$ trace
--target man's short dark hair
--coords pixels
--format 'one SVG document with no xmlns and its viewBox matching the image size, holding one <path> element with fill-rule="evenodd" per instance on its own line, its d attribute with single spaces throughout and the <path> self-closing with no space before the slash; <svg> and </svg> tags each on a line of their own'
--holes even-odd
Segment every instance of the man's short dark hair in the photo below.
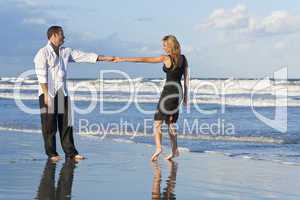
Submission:
<svg viewBox="0 0 300 200">
<path fill-rule="evenodd" d="M 49 40 L 53 34 L 58 34 L 61 30 L 62 32 L 62 27 L 60 26 L 53 26 L 49 27 L 47 31 L 47 36 Z"/>
</svg>

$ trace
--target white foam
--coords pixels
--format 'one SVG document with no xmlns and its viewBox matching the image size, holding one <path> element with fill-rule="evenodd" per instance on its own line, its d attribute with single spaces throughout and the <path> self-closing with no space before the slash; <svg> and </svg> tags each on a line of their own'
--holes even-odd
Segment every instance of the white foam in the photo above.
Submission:
<svg viewBox="0 0 300 200">
<path fill-rule="evenodd" d="M 210 140 L 221 141 L 240 142 L 245 142 L 262 143 L 281 144 L 285 143 L 287 142 L 283 139 L 278 139 L 270 137 L 258 136 L 239 136 L 221 135 L 207 135 L 201 134 L 193 136 L 191 135 L 182 135 L 178 134 L 178 136 L 179 138 L 197 140 Z"/>
<path fill-rule="evenodd" d="M 8 131 L 13 132 L 11 131 L 16 132 L 31 133 L 41 133 L 41 130 L 33 129 L 28 129 L 16 128 L 4 127 L 0 127 L 0 131 Z"/>
<path fill-rule="evenodd" d="M 240 97 L 226 97 L 224 102 L 219 98 L 205 98 L 193 99 L 191 103 L 196 104 L 213 104 L 222 105 L 237 106 L 250 107 L 252 102 L 253 107 L 266 107 L 285 106 L 286 104 L 285 100 L 281 100 L 279 99 L 277 103 L 273 100 L 275 99 L 257 98 L 252 100 L 250 98 Z M 117 94 L 110 94 L 98 95 L 97 94 L 93 95 L 88 95 L 76 94 L 71 96 L 71 99 L 75 101 L 91 101 L 113 102 L 136 103 L 157 103 L 159 98 L 157 95 L 151 95 L 147 94 L 143 95 L 133 96 L 131 100 L 129 96 L 116 93 Z M 9 99 L 32 100 L 38 100 L 38 94 L 33 94 L 21 93 L 17 96 L 10 92 L 0 92 L 0 98 Z M 296 107 L 300 106 L 300 101 L 292 98 L 287 98 L 287 106 L 292 107 Z"/>
<path fill-rule="evenodd" d="M 278 139 L 269 137 L 257 136 L 258 137 L 252 136 L 236 136 L 214 135 L 199 135 L 195 136 L 185 135 L 178 133 L 178 138 L 184 139 L 195 140 L 199 140 L 218 141 L 239 142 L 244 142 L 263 143 L 280 144 L 284 144 L 287 142 L 283 139 Z M 145 135 L 145 133 L 141 132 L 142 133 L 136 132 L 128 132 L 124 133 L 116 132 L 109 132 L 104 134 L 106 135 L 121 136 L 142 137 L 152 137 L 152 134 L 149 134 Z M 41 133 L 41 129 L 28 129 L 16 128 L 6 127 L 0 126 L 0 130 L 3 131 L 13 131 L 17 132 L 34 133 Z M 81 132 L 77 133 L 83 136 L 100 136 L 100 137 L 104 135 L 103 133 L 91 132 Z M 297 141 L 294 142 L 297 143 Z"/>
<path fill-rule="evenodd" d="M 129 92 L 130 84 L 144 92 L 150 92 L 157 93 L 157 87 L 162 89 L 165 79 L 155 79 L 145 80 L 140 77 L 130 81 L 123 79 L 115 79 L 93 80 L 68 80 L 67 83 L 68 86 L 71 91 L 75 88 L 77 88 L 76 91 L 88 91 L 92 90 L 101 91 L 110 91 Z M 258 82 L 260 80 L 238 80 L 238 79 L 230 81 L 231 84 L 227 86 L 227 80 L 206 80 L 192 79 L 190 82 L 190 91 L 199 94 L 215 94 L 215 89 L 217 89 L 217 95 L 221 95 L 224 91 L 225 94 L 250 94 L 254 87 Z M 263 81 L 260 85 L 261 90 L 255 92 L 255 94 L 267 94 L 276 95 L 276 89 L 282 88 L 283 86 L 287 88 L 290 96 L 299 96 L 300 88 L 300 82 L 290 81 L 286 84 L 278 84 L 271 80 L 271 86 L 267 85 L 268 81 L 267 80 L 265 84 Z M 12 83 L 23 82 L 27 85 L 23 85 L 18 89 L 27 89 L 31 87 L 27 84 L 32 84 L 38 85 L 37 80 L 19 80 L 16 78 L 2 78 L 0 82 L 0 88 L 4 88 L 6 87 L 12 89 L 14 85 L 10 84 L 6 84 L 5 82 Z M 78 84 L 85 87 L 78 88 L 75 86 L 79 85 Z M 214 89 L 212 85 L 215 87 Z M 197 92 L 195 91 L 197 88 Z"/>
<path fill-rule="evenodd" d="M 203 152 L 210 154 L 224 155 L 226 155 L 222 152 L 218 151 L 207 150 Z"/>
<path fill-rule="evenodd" d="M 190 149 L 185 147 L 178 147 L 178 150 L 181 152 L 190 152 Z"/>
<path fill-rule="evenodd" d="M 130 88 L 127 80 L 123 79 L 86 80 L 68 80 L 68 87 L 70 92 L 75 93 L 73 97 L 74 101 L 95 101 L 118 102 L 128 102 L 129 98 L 129 95 L 133 95 L 133 100 L 130 102 L 151 103 L 157 103 L 160 93 L 165 81 L 164 79 L 144 79 L 140 77 L 132 80 L 134 88 Z M 225 86 L 228 80 L 205 80 L 193 79 L 190 81 L 191 101 L 196 104 L 221 104 L 233 106 L 251 106 L 251 102 L 250 95 L 253 88 L 259 80 L 241 80 L 237 79 L 231 80 L 232 84 L 224 89 L 224 84 Z M 277 89 L 281 89 L 284 85 L 288 91 L 288 106 L 293 107 L 300 106 L 300 101 L 296 98 L 300 96 L 300 81 L 289 81 L 287 84 L 283 83 L 278 84 L 271 80 L 271 86 L 255 92 L 253 100 L 253 105 L 256 107 L 275 107 L 275 95 L 279 95 Z M 21 91 L 26 90 L 38 90 L 38 85 L 36 80 L 29 80 L 31 79 L 22 80 L 27 84 L 19 86 L 10 83 L 20 82 L 16 77 L 5 77 L 1 79 L 0 86 L 0 90 L 11 89 L 17 89 Z M 100 96 L 100 92 L 103 92 L 102 98 L 98 99 L 93 98 L 91 96 L 85 96 L 75 92 L 87 92 L 88 95 L 90 91 L 96 92 L 98 97 Z M 15 99 L 13 92 L 0 92 L 0 98 Z M 31 94 L 25 94 L 21 93 L 20 99 L 29 100 L 37 99 L 37 97 Z M 277 106 L 285 106 L 285 101 L 279 99 Z M 217 94 L 215 94 L 215 90 L 209 85 L 212 84 L 217 88 Z M 225 102 L 223 102 L 222 95 L 222 89 L 224 91 L 225 97 Z M 262 82 L 263 86 L 267 86 L 268 80 L 266 83 Z M 196 92 L 196 88 L 200 86 L 201 87 Z M 77 87 L 78 84 L 85 87 Z M 110 96 L 106 94 L 111 92 Z"/>
<path fill-rule="evenodd" d="M 250 156 L 243 156 L 244 159 L 252 159 L 254 157 Z"/>
<path fill-rule="evenodd" d="M 135 142 L 133 141 L 128 139 L 116 138 L 112 140 L 119 143 L 129 143 L 130 144 Z"/>
<path fill-rule="evenodd" d="M 281 163 L 281 164 L 294 166 L 299 165 L 300 165 L 299 163 L 292 162 L 284 161 L 283 161 L 279 163 Z"/>
</svg>

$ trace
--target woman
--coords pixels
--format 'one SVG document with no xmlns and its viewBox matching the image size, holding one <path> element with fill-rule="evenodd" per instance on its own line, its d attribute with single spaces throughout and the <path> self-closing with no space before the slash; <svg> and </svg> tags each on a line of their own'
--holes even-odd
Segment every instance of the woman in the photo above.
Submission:
<svg viewBox="0 0 300 200">
<path fill-rule="evenodd" d="M 181 50 L 180 45 L 178 41 L 175 36 L 171 35 L 166 35 L 162 40 L 164 50 L 167 55 L 162 55 L 158 57 L 138 57 L 124 58 L 116 57 L 114 62 L 132 62 L 155 63 L 163 63 L 163 70 L 166 74 L 166 82 L 160 97 L 154 117 L 154 134 L 156 146 L 156 150 L 151 159 L 152 161 L 156 161 L 162 152 L 162 147 L 161 143 L 162 139 L 162 135 L 161 126 L 164 121 L 168 126 L 169 135 L 171 143 L 172 151 L 170 155 L 165 158 L 169 160 L 180 155 L 177 146 L 177 136 L 175 128 L 175 124 L 178 118 L 179 112 L 179 107 L 183 92 L 182 93 L 181 79 L 184 74 L 184 90 L 183 101 L 185 105 L 187 104 L 188 80 L 188 64 L 186 59 L 184 55 L 181 55 Z"/>
</svg>

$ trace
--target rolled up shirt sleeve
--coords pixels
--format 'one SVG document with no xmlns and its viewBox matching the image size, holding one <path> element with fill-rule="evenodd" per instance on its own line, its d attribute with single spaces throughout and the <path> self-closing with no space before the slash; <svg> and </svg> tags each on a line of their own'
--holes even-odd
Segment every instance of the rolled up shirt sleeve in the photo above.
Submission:
<svg viewBox="0 0 300 200">
<path fill-rule="evenodd" d="M 47 77 L 47 62 L 46 57 L 43 51 L 41 49 L 36 55 L 34 59 L 35 69 L 38 81 L 40 82 L 38 83 L 46 83 L 48 82 Z"/>
<path fill-rule="evenodd" d="M 81 62 L 92 63 L 96 63 L 97 61 L 98 55 L 94 53 L 87 53 L 79 50 L 71 49 L 70 57 L 69 58 L 69 62 Z"/>
</svg>

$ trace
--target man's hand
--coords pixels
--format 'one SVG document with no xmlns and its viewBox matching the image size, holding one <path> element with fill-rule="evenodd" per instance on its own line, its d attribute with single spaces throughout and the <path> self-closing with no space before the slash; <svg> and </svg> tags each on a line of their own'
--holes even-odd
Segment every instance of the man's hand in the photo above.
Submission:
<svg viewBox="0 0 300 200">
<path fill-rule="evenodd" d="M 43 97 L 44 106 L 43 107 L 41 110 L 41 113 L 46 114 L 48 114 L 50 108 L 51 100 L 48 98 L 50 97 L 48 93 L 43 93 L 44 96 Z"/>
<path fill-rule="evenodd" d="M 48 113 L 53 113 L 54 111 L 54 100 L 48 93 L 44 93 L 44 107 L 42 112 L 45 113 L 50 114 Z"/>
<path fill-rule="evenodd" d="M 49 96 L 49 95 L 44 93 L 44 103 L 46 107 L 48 107 L 49 101 L 48 102 Z"/>
<path fill-rule="evenodd" d="M 50 109 L 51 108 L 53 107 L 51 107 L 53 104 L 53 100 L 54 100 L 48 93 L 44 93 L 44 103 L 46 107 Z"/>
<path fill-rule="evenodd" d="M 49 99 L 48 88 L 48 84 L 46 83 L 41 83 L 40 85 L 42 89 L 44 96 L 44 103 L 47 108 L 49 105 L 49 103 L 51 103 Z"/>
</svg>

